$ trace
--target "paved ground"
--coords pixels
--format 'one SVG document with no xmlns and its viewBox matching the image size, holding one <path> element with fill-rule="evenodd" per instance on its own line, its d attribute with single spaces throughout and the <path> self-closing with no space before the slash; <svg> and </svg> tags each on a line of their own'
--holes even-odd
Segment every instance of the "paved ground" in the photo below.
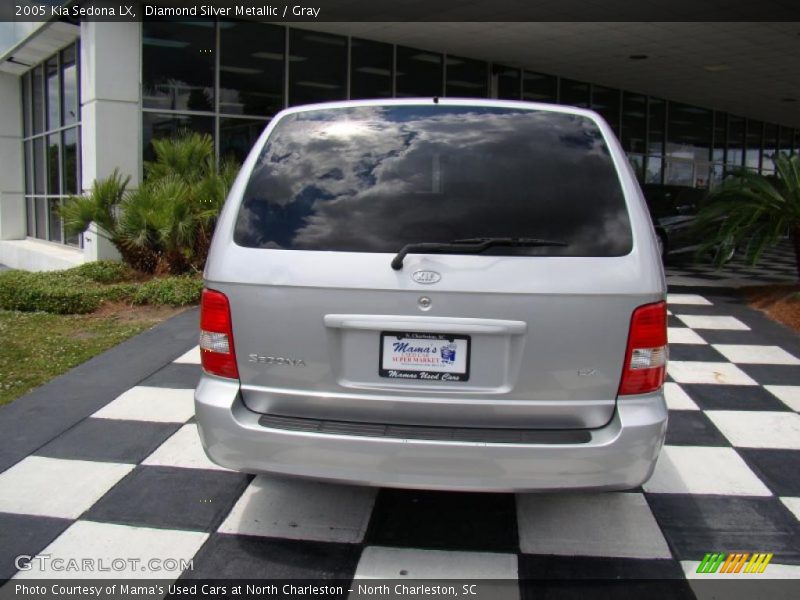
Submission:
<svg viewBox="0 0 800 600">
<path fill-rule="evenodd" d="M 212 465 L 202 453 L 192 415 L 192 389 L 199 375 L 198 352 L 191 346 L 197 314 L 192 310 L 106 353 L 0 411 L 0 579 L 15 575 L 13 556 L 39 553 L 59 557 L 193 558 L 193 570 L 183 577 L 343 578 L 464 577 L 476 578 L 605 577 L 673 579 L 670 597 L 690 595 L 684 577 L 692 577 L 699 560 L 709 551 L 774 552 L 767 574 L 800 579 L 800 337 L 742 305 L 736 294 L 693 272 L 691 282 L 705 288 L 679 288 L 689 274 L 670 269 L 670 367 L 666 391 L 670 412 L 668 437 L 654 476 L 640 489 L 621 493 L 524 495 L 440 493 L 360 488 L 237 474 Z M 113 576 L 153 576 L 150 572 L 131 570 Z M 41 577 L 41 571 L 18 572 L 17 577 Z M 172 578 L 182 575 L 179 569 L 157 575 Z M 780 276 L 781 264 L 772 275 L 762 268 L 761 277 Z"/>
</svg>

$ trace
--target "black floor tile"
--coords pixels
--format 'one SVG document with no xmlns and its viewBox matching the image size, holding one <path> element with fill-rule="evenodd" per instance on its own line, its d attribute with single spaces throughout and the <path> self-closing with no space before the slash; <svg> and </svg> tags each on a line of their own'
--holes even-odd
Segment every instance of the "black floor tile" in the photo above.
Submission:
<svg viewBox="0 0 800 600">
<path fill-rule="evenodd" d="M 748 465 L 771 491 L 778 496 L 800 496 L 800 450 L 758 449 L 737 449 L 738 454 L 746 461 Z"/>
<path fill-rule="evenodd" d="M 706 446 L 720 446 L 729 447 L 730 443 L 703 412 L 691 410 L 669 411 L 666 444 L 671 445 Z"/>
<path fill-rule="evenodd" d="M 243 492 L 252 477 L 243 474 L 209 470 L 167 467 L 145 466 L 140 465 L 98 501 L 85 515 L 85 519 L 107 522 L 164 528 L 214 531 Z"/>
<path fill-rule="evenodd" d="M 21 555 L 34 556 L 49 544 L 71 524 L 72 520 L 47 517 L 4 513 L 0 513 L 0 581 L 11 578 L 18 569 L 15 564 L 16 558 Z"/>
<path fill-rule="evenodd" d="M 169 364 L 164 367 L 140 383 L 139 385 L 147 386 L 186 389 L 195 388 L 201 376 L 202 372 L 200 365 L 192 364 Z"/>
<path fill-rule="evenodd" d="M 773 563 L 800 565 L 800 524 L 775 496 L 766 498 L 677 494 L 647 494 L 648 503 L 674 554 L 680 560 L 700 560 L 708 552 L 732 552 L 736 551 L 759 552 L 774 552 Z"/>
<path fill-rule="evenodd" d="M 180 428 L 180 424 L 120 420 L 96 418 L 87 418 L 37 451 L 35 455 L 66 459 L 102 461 L 137 464 L 148 456 L 167 439 Z"/>
<path fill-rule="evenodd" d="M 691 600 L 695 598 L 678 562 L 673 560 L 655 560 L 601 557 L 578 557 L 522 555 L 518 559 L 521 597 L 527 599 L 585 599 L 647 598 L 651 600 Z"/>
<path fill-rule="evenodd" d="M 702 344 L 669 344 L 669 359 L 677 361 L 721 362 L 728 362 L 725 357 L 710 345 Z"/>
<path fill-rule="evenodd" d="M 185 571 L 182 578 L 197 579 L 352 579 L 361 553 L 361 546 L 348 544 L 301 541 L 223 534 L 213 534 L 194 557 L 192 570 Z"/>
<path fill-rule="evenodd" d="M 379 545 L 452 550 L 470 550 L 516 552 L 518 548 L 515 497 L 511 494 L 483 494 L 382 489 L 378 494 L 368 530 L 365 543 Z"/>
<path fill-rule="evenodd" d="M 696 403 L 702 410 L 739 410 L 768 411 L 791 411 L 791 409 L 768 391 L 760 386 L 717 385 L 711 384 L 680 384 L 682 388 Z"/>
<path fill-rule="evenodd" d="M 800 385 L 800 368 L 796 365 L 772 365 L 750 364 L 738 364 L 737 366 L 752 378 L 762 385 Z"/>
</svg>

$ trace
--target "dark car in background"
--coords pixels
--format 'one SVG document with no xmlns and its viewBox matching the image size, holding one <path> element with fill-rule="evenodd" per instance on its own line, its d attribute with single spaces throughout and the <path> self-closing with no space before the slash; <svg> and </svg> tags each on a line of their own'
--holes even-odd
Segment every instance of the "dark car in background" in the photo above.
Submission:
<svg viewBox="0 0 800 600">
<path fill-rule="evenodd" d="M 666 260 L 671 255 L 695 252 L 702 242 L 702 234 L 694 227 L 700 207 L 705 199 L 708 190 L 686 186 L 670 185 L 645 184 L 642 188 L 657 236 L 662 258 Z M 731 259 L 735 251 L 729 248 L 726 260 Z"/>
</svg>

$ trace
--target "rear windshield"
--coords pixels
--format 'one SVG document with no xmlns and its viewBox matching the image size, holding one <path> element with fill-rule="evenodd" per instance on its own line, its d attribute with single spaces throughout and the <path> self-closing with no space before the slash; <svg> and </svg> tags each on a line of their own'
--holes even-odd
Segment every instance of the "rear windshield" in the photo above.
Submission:
<svg viewBox="0 0 800 600">
<path fill-rule="evenodd" d="M 494 247 L 485 253 L 576 256 L 617 256 L 627 254 L 632 248 L 631 229 L 622 190 L 607 147 L 597 126 L 587 117 L 544 111 L 509 108 L 432 105 L 378 106 L 322 109 L 288 115 L 277 124 L 260 154 L 245 191 L 236 222 L 234 238 L 238 245 L 257 248 L 366 252 L 396 252 L 408 243 L 441 242 L 482 237 L 544 238 L 568 245 L 525 248 Z"/>
</svg>

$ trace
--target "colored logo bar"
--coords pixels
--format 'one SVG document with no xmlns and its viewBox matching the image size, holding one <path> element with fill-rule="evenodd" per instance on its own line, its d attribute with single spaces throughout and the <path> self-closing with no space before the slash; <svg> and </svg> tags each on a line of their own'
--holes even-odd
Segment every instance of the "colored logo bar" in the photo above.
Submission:
<svg viewBox="0 0 800 600">
<path fill-rule="evenodd" d="M 697 573 L 717 573 L 736 574 L 741 573 L 750 574 L 763 573 L 769 563 L 773 557 L 773 553 L 706 553 L 696 570 Z"/>
</svg>

